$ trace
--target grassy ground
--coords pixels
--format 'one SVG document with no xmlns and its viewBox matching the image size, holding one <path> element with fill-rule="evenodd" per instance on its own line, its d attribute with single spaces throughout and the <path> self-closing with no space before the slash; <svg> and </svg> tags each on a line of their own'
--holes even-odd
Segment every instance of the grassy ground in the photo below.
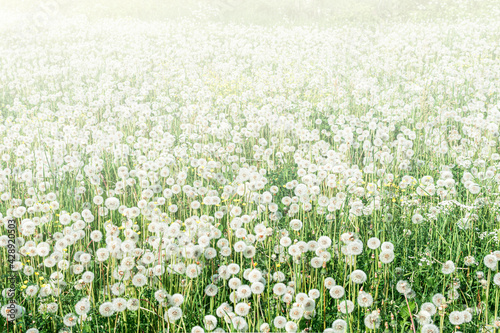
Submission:
<svg viewBox="0 0 500 333">
<path fill-rule="evenodd" d="M 337 10 L 314 19 L 304 9 L 288 15 L 274 3 L 249 5 L 244 18 L 235 7 L 208 7 L 195 13 L 199 18 L 164 19 L 168 9 L 132 11 L 133 5 L 108 3 L 114 18 L 84 17 L 63 18 L 63 14 L 81 11 L 79 4 L 63 3 L 38 21 L 32 19 L 40 11 L 29 2 L 30 15 L 13 18 L 0 31 L 0 212 L 3 223 L 0 233 L 2 289 L 0 327 L 6 332 L 277 332 L 494 332 L 500 325 L 498 316 L 500 275 L 498 268 L 499 199 L 499 27 L 491 1 L 469 10 L 476 2 L 416 5 L 412 2 L 358 2 L 347 12 L 347 3 L 337 3 Z M 7 322 L 9 299 L 16 299 L 19 318 Z M 13 259 L 8 230 L 13 219 L 17 245 Z M 15 276 L 14 297 L 10 297 L 8 276 Z M 277 22 L 270 9 L 286 17 Z M 384 7 L 391 8 L 376 15 L 367 14 Z M 328 1 L 318 7 L 329 9 Z M 156 15 L 163 20 L 148 20 Z"/>
</svg>

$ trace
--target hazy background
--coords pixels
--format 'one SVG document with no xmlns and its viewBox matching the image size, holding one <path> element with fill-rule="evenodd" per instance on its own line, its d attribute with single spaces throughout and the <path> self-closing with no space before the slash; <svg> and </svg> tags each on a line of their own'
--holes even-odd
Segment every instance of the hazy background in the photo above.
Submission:
<svg viewBox="0 0 500 333">
<path fill-rule="evenodd" d="M 268 25 L 269 24 L 310 24 L 329 25 L 356 21 L 370 23 L 389 21 L 426 20 L 432 18 L 452 19 L 473 16 L 490 15 L 498 11 L 500 1 L 496 0 L 337 0 L 103 0 L 0 0 L 0 9 L 3 13 L 1 20 L 14 12 L 33 17 L 41 25 L 57 16 L 85 15 L 88 19 L 107 17 L 114 17 L 118 18 L 129 17 L 145 20 L 168 20 L 184 17 L 190 17 L 200 20 L 221 21 Z"/>
</svg>

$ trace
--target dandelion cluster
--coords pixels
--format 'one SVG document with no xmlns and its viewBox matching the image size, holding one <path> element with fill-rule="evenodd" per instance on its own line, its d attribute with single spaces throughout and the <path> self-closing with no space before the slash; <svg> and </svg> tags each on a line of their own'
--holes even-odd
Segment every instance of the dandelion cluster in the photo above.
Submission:
<svg viewBox="0 0 500 333">
<path fill-rule="evenodd" d="M 499 326 L 499 272 L 500 171 L 499 130 L 500 119 L 499 20 L 468 20 L 449 23 L 384 23 L 375 32 L 365 27 L 347 26 L 338 28 L 241 26 L 187 21 L 170 23 L 115 20 L 91 22 L 82 19 L 59 21 L 31 36 L 14 29 L 0 31 L 0 107 L 1 111 L 0 140 L 0 244 L 4 258 L 7 254 L 7 220 L 13 219 L 17 222 L 16 257 L 12 268 L 18 279 L 16 324 L 25 332 L 88 332 L 97 330 L 127 332 L 273 332 L 450 331 L 491 332 Z M 10 290 L 4 287 L 0 301 L 2 326 L 7 327 Z M 8 273 L 4 264 L 0 274 Z"/>
</svg>

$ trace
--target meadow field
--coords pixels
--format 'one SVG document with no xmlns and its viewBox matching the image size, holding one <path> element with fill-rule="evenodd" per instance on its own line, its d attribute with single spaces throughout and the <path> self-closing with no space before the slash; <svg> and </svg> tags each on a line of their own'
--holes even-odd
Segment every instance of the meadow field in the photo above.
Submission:
<svg viewBox="0 0 500 333">
<path fill-rule="evenodd" d="M 1 331 L 18 333 L 269 332 L 405 332 L 500 332 L 500 275 L 498 271 L 500 224 L 500 20 L 493 15 L 475 18 L 398 21 L 373 24 L 311 25 L 259 25 L 194 20 L 149 21 L 126 18 L 90 20 L 84 17 L 54 20 L 33 34 L 20 25 L 4 24 L 0 30 L 0 161 Z"/>
</svg>

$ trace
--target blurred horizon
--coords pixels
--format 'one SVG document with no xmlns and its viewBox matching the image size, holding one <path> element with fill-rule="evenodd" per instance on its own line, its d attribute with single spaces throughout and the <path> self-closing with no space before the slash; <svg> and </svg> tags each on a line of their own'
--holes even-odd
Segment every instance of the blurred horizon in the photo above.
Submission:
<svg viewBox="0 0 500 333">
<path fill-rule="evenodd" d="M 56 16 L 66 16 L 83 15 L 89 19 L 110 18 L 133 18 L 141 20 L 168 20 L 182 18 L 201 20 L 264 25 L 281 24 L 309 24 L 330 25 L 349 22 L 374 23 L 396 21 L 417 21 L 433 19 L 460 19 L 468 17 L 477 18 L 483 16 L 500 15 L 499 0 L 441 0 L 437 1 L 425 0 L 274 0 L 265 1 L 261 0 L 171 0 L 167 1 L 155 0 L 140 1 L 126 0 L 82 0 L 77 2 L 72 0 L 4 0 L 0 4 L 0 9 L 6 17 L 15 12 L 20 14 L 36 16 L 40 20 L 46 20 Z"/>
</svg>

